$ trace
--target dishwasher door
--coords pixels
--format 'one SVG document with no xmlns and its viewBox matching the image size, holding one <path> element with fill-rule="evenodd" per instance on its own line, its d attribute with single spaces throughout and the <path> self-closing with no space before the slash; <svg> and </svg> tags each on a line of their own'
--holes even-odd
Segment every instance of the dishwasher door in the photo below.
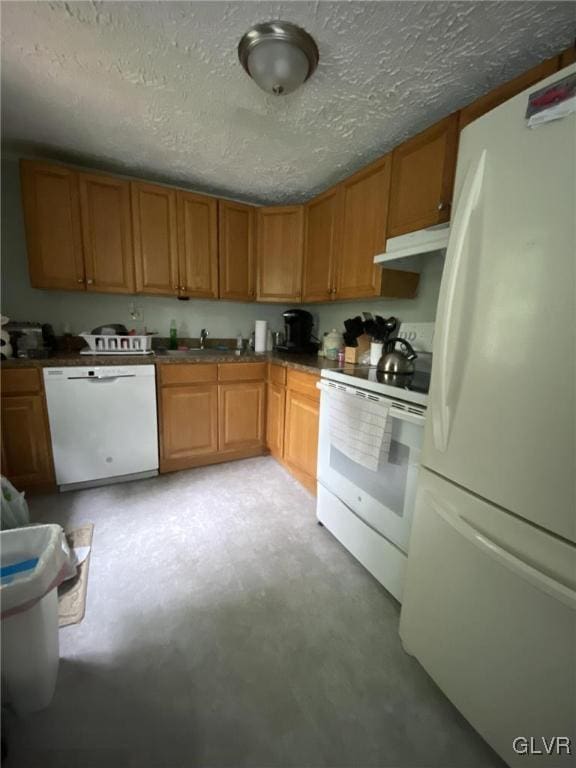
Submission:
<svg viewBox="0 0 576 768">
<path fill-rule="evenodd" d="M 155 370 L 153 365 L 50 368 L 43 369 L 57 484 L 61 486 L 154 471 L 158 469 L 158 448 Z"/>
</svg>

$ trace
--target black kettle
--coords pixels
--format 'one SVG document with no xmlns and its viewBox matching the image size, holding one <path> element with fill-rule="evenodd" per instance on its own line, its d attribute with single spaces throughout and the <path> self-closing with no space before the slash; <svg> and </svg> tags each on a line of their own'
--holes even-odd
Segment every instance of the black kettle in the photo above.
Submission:
<svg viewBox="0 0 576 768">
<path fill-rule="evenodd" d="M 385 346 L 385 351 L 378 364 L 378 371 L 388 374 L 401 375 L 409 375 L 414 373 L 415 367 L 414 361 L 417 357 L 417 355 L 409 342 L 402 338 L 396 337 L 388 341 Z M 401 344 L 404 349 L 400 350 L 395 349 L 397 344 Z"/>
</svg>

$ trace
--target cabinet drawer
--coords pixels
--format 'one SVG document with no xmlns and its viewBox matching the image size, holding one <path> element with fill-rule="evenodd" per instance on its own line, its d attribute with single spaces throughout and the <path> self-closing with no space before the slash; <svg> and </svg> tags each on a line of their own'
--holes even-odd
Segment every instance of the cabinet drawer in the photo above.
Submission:
<svg viewBox="0 0 576 768">
<path fill-rule="evenodd" d="M 219 381 L 243 381 L 264 380 L 266 377 L 266 371 L 267 363 L 240 363 L 218 364 L 218 377 Z"/>
<path fill-rule="evenodd" d="M 269 364 L 269 373 L 268 378 L 270 383 L 280 386 L 284 386 L 286 383 L 286 367 L 276 364 Z"/>
<path fill-rule="evenodd" d="M 32 393 L 41 391 L 42 386 L 41 383 L 40 370 L 37 368 L 27 368 L 25 369 L 9 369 L 1 371 L 1 387 L 2 395 L 7 395 L 25 393 Z"/>
<path fill-rule="evenodd" d="M 315 384 L 319 381 L 319 376 L 302 372 L 297 370 L 287 370 L 287 389 L 299 392 L 319 401 L 320 397 L 320 393 Z"/>
<path fill-rule="evenodd" d="M 217 381 L 217 377 L 218 373 L 216 364 L 193 364 L 167 364 L 159 366 L 159 381 L 162 386 L 200 383 Z"/>
</svg>

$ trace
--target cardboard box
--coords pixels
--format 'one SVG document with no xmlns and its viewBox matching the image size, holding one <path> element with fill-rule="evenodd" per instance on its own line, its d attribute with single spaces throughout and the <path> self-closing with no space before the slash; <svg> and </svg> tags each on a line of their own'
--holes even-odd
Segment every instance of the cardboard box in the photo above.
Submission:
<svg viewBox="0 0 576 768">
<path fill-rule="evenodd" d="M 354 347 L 345 347 L 345 362 L 350 363 L 357 364 L 361 356 L 366 352 L 370 350 L 371 339 L 369 335 L 365 334 L 357 338 L 358 346 Z"/>
</svg>

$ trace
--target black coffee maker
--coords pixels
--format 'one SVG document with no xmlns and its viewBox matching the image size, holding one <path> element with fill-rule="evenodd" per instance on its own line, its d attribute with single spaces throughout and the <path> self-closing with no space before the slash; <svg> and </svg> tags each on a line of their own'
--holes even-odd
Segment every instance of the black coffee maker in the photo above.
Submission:
<svg viewBox="0 0 576 768">
<path fill-rule="evenodd" d="M 311 340 L 313 324 L 313 317 L 309 312 L 299 309 L 291 309 L 284 312 L 283 315 L 285 326 L 285 341 L 283 345 L 278 346 L 278 350 L 299 353 L 312 353 L 317 352 L 319 344 Z"/>
</svg>

